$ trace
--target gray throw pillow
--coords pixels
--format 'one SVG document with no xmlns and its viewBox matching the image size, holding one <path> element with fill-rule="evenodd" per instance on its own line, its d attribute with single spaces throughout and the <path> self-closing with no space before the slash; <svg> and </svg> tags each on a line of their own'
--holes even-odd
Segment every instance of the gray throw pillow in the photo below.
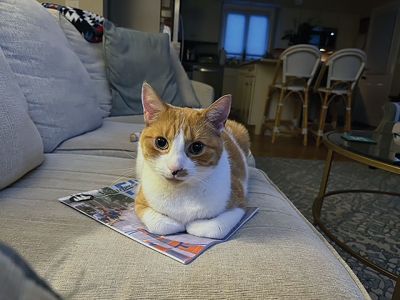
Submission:
<svg viewBox="0 0 400 300">
<path fill-rule="evenodd" d="M 29 113 L 42 136 L 45 152 L 51 152 L 64 140 L 99 127 L 102 123 L 102 113 L 98 106 L 91 79 L 78 57 L 71 48 L 63 32 L 52 16 L 35 0 L 1 0 L 0 5 L 0 45 L 9 64 L 16 77 L 17 81 L 23 92 L 28 103 Z"/>
<path fill-rule="evenodd" d="M 37 166 L 43 161 L 43 143 L 38 131 L 28 114 L 26 101 L 22 92 L 16 81 L 15 76 L 7 63 L 0 46 L 0 190 L 12 183 Z"/>
<path fill-rule="evenodd" d="M 174 72 L 170 61 L 169 42 L 169 38 L 168 34 L 149 33 L 137 31 L 125 28 L 117 27 L 109 21 L 105 21 L 104 44 L 104 49 L 106 61 L 107 75 L 111 86 L 112 94 L 112 105 L 111 116 L 126 115 L 135 115 L 143 113 L 141 101 L 141 89 L 143 81 L 147 81 L 164 101 L 179 106 L 181 102 L 176 81 Z"/>
<path fill-rule="evenodd" d="M 181 63 L 178 55 L 171 43 L 170 48 L 170 52 L 171 62 L 175 75 L 176 80 L 178 87 L 181 100 L 183 104 L 178 106 L 185 106 L 195 108 L 201 108 L 201 104 L 196 95 L 191 82 L 186 73 Z"/>
<path fill-rule="evenodd" d="M 85 40 L 79 31 L 62 15 L 56 9 L 47 9 L 53 15 L 63 31 L 69 42 L 71 47 L 78 56 L 89 74 L 92 81 L 93 89 L 96 94 L 98 103 L 101 110 L 103 118 L 110 116 L 111 106 L 111 90 L 107 79 L 103 54 L 103 47 L 102 43 L 91 43 Z"/>
</svg>

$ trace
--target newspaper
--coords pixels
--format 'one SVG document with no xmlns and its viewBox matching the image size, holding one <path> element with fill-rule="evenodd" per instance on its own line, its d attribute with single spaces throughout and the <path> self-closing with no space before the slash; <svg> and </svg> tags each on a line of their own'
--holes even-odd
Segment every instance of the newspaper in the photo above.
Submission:
<svg viewBox="0 0 400 300">
<path fill-rule="evenodd" d="M 202 253 L 213 245 L 226 241 L 258 211 L 258 208 L 252 207 L 246 208 L 245 214 L 239 223 L 222 239 L 214 239 L 198 237 L 185 233 L 164 236 L 151 233 L 147 231 L 145 226 L 137 217 L 134 210 L 134 203 L 135 193 L 138 187 L 138 182 L 135 180 L 129 180 L 110 187 L 106 187 L 96 190 L 75 194 L 58 199 L 63 203 L 71 207 L 116 231 L 144 245 L 184 264 L 190 263 Z"/>
</svg>

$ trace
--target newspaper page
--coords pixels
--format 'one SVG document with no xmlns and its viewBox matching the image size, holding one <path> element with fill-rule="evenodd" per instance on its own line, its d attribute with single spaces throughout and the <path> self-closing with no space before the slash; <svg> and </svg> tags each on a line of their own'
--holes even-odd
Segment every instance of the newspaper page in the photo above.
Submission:
<svg viewBox="0 0 400 300">
<path fill-rule="evenodd" d="M 245 214 L 241 220 L 231 231 L 227 236 L 220 240 L 199 237 L 184 233 L 164 236 L 151 233 L 147 231 L 145 226 L 137 217 L 134 210 L 134 203 L 135 193 L 138 187 L 138 182 L 132 179 L 128 181 L 122 182 L 110 187 L 105 187 L 100 189 L 67 196 L 59 199 L 63 203 L 128 237 L 148 247 L 172 258 L 186 265 L 191 262 L 207 249 L 216 244 L 226 241 L 257 212 L 258 208 L 252 207 L 246 208 Z"/>
</svg>

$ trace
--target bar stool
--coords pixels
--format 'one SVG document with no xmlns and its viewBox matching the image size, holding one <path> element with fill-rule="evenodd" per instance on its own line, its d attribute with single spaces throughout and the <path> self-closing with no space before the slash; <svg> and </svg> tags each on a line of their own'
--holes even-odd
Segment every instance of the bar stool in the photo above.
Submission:
<svg viewBox="0 0 400 300">
<path fill-rule="evenodd" d="M 277 133 L 279 133 L 280 120 L 284 101 L 292 94 L 297 95 L 300 99 L 303 105 L 302 129 L 303 139 L 303 144 L 307 145 L 308 108 L 310 87 L 320 62 L 321 55 L 319 49 L 315 46 L 304 44 L 288 47 L 280 56 L 279 60 L 273 81 L 270 87 L 268 103 L 269 103 L 274 91 L 279 89 L 280 95 L 276 108 L 275 119 L 272 135 L 272 143 L 275 142 Z M 276 82 L 281 72 L 281 82 Z"/>
<path fill-rule="evenodd" d="M 354 48 L 346 48 L 333 53 L 325 62 L 322 66 L 316 82 L 315 89 L 319 94 L 321 99 L 321 108 L 317 136 L 317 147 L 321 144 L 328 108 L 330 104 L 338 95 L 344 100 L 346 111 L 344 131 L 351 131 L 351 111 L 353 92 L 365 67 L 366 61 L 366 55 L 364 51 Z M 321 87 L 321 82 L 325 75 L 326 77 L 326 85 Z M 337 119 L 337 113 L 335 110 L 334 118 Z M 336 119 L 334 122 L 334 127 L 336 127 Z"/>
</svg>

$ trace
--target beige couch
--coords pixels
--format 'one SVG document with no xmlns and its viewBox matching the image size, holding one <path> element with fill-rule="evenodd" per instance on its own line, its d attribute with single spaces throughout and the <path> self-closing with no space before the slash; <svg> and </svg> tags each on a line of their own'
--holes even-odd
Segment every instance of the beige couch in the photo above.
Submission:
<svg viewBox="0 0 400 300">
<path fill-rule="evenodd" d="M 130 142 L 130 134 L 143 128 L 142 122 L 134 123 L 134 117 L 105 118 L 100 128 L 65 141 L 52 153 L 45 154 L 43 163 L 14 183 L 0 191 L 0 240 L 16 249 L 36 271 L 43 278 L 64 298 L 69 299 L 369 299 L 368 295 L 355 275 L 332 247 L 299 212 L 281 191 L 273 184 L 265 173 L 254 167 L 250 167 L 249 192 L 249 205 L 259 207 L 261 211 L 228 241 L 211 248 L 189 265 L 183 265 L 127 238 L 58 202 L 58 198 L 69 194 L 103 187 L 135 176 L 135 157 L 137 142 Z M 22 299 L 30 299 L 34 294 L 24 293 L 25 283 L 12 292 Z M 10 299 L 4 291 L 11 293 L 4 282 L 0 286 L 0 299 Z M 2 272 L 0 259 L 0 279 L 7 275 Z"/>
</svg>

